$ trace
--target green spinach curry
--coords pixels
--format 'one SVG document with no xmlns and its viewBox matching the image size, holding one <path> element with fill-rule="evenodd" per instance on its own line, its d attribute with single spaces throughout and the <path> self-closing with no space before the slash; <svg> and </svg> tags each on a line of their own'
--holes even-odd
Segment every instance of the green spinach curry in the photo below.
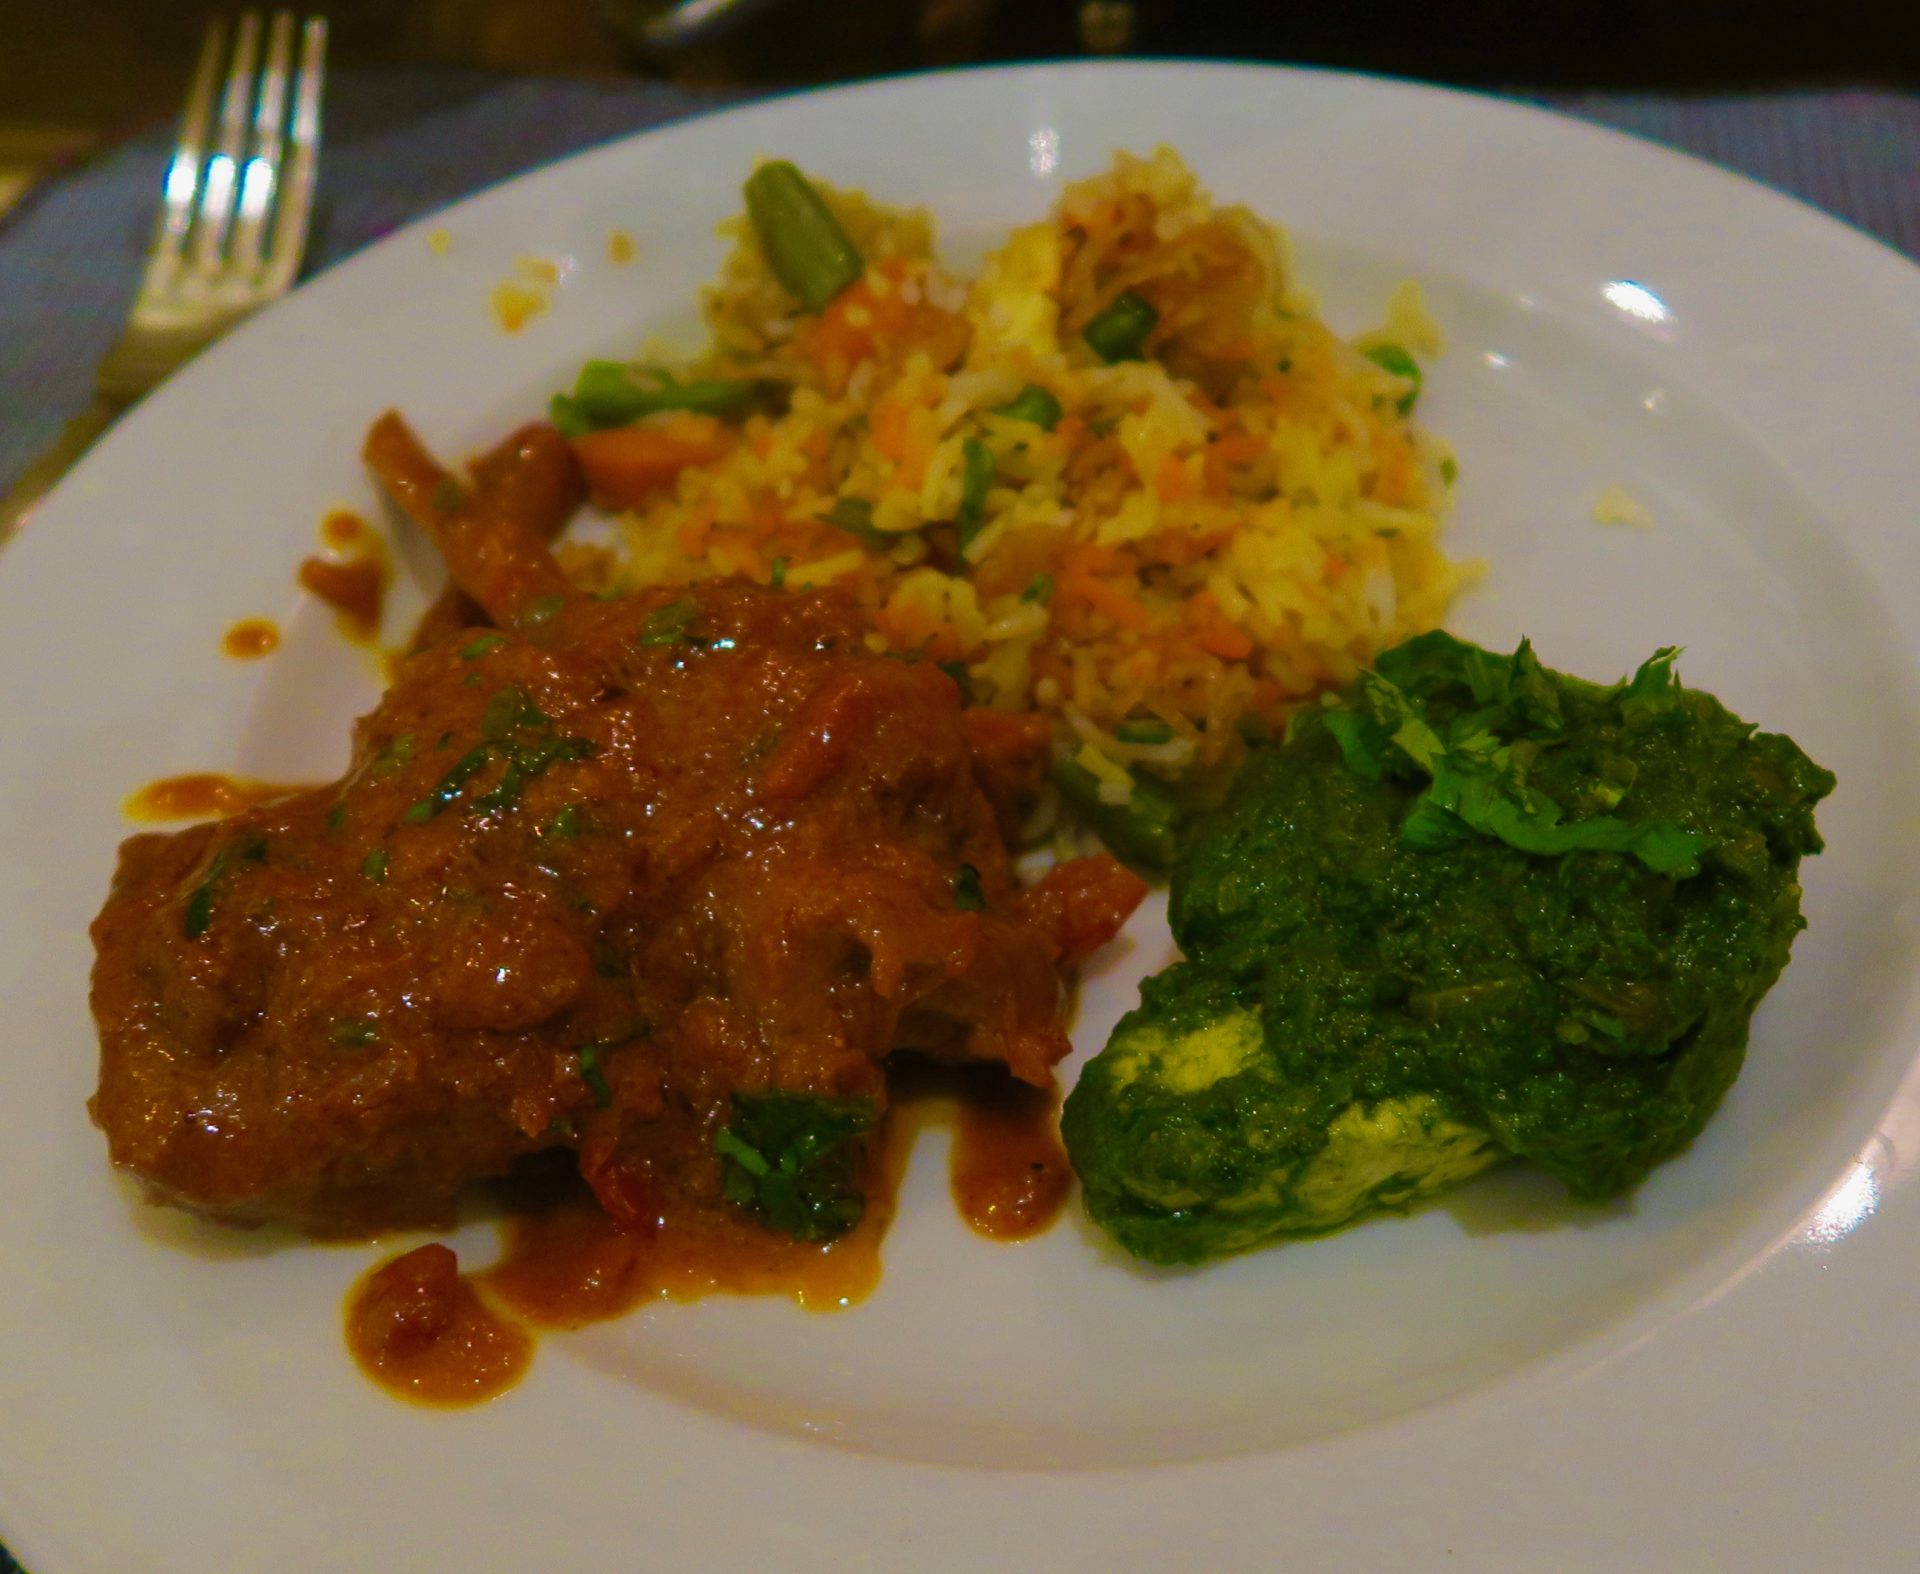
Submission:
<svg viewBox="0 0 1920 1574">
<path fill-rule="evenodd" d="M 1526 644 L 1504 657 L 1436 632 L 1396 647 L 1346 693 L 1298 716 L 1284 743 L 1255 750 L 1223 806 L 1195 827 L 1174 869 L 1170 923 L 1186 958 L 1153 978 L 1066 1102 L 1062 1128 L 1092 1216 L 1129 1252 L 1158 1263 L 1191 1263 L 1283 1237 L 1320 1234 L 1379 1210 L 1403 1208 L 1513 1155 L 1552 1171 L 1579 1200 L 1622 1194 L 1695 1137 L 1740 1070 L 1753 1009 L 1781 972 L 1801 919 L 1798 861 L 1821 847 L 1812 812 L 1834 780 L 1785 736 L 1757 732 L 1709 695 L 1679 686 L 1665 649 L 1626 682 L 1605 688 L 1544 669 Z"/>
</svg>

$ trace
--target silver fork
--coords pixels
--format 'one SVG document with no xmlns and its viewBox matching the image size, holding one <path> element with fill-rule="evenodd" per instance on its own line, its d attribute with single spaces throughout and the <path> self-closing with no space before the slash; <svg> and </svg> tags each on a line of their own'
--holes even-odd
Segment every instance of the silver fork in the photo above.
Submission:
<svg viewBox="0 0 1920 1574">
<path fill-rule="evenodd" d="M 93 402 L 26 471 L 0 505 L 0 543 L 120 414 L 241 319 L 287 291 L 298 270 L 307 238 L 317 166 L 326 35 L 324 17 L 298 22 L 290 11 L 278 13 L 264 33 L 259 13 L 248 12 L 231 28 L 219 17 L 208 25 L 164 183 L 162 203 L 141 284 L 124 331 L 97 370 Z"/>
</svg>

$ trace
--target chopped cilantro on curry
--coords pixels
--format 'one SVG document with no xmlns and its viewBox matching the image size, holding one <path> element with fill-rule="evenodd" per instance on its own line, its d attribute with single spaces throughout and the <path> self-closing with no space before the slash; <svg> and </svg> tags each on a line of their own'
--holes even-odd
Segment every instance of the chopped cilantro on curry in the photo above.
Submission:
<svg viewBox="0 0 1920 1574">
<path fill-rule="evenodd" d="M 755 1213 L 769 1228 L 803 1241 L 829 1241 L 844 1234 L 860 1221 L 865 1203 L 861 1172 L 868 1136 L 877 1121 L 875 1102 L 864 1098 L 832 1098 L 799 1093 L 734 1094 L 729 1123 L 717 1130 L 714 1147 L 723 1164 L 723 1196 Z"/>
</svg>

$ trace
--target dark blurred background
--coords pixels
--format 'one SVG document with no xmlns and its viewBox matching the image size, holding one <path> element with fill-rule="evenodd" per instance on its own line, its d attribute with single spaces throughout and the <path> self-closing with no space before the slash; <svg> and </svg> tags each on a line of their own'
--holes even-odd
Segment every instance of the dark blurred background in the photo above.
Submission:
<svg viewBox="0 0 1920 1574">
<path fill-rule="evenodd" d="M 1253 58 L 1350 68 L 1471 86 L 1711 92 L 1799 86 L 1920 86 L 1920 13 L 1909 0 L 1826 0 L 1818 5 L 1722 0 L 1327 0 L 1318 4 L 1153 0 L 702 0 L 719 21 L 689 32 L 669 0 L 314 0 L 333 23 L 333 59 L 341 66 L 446 66 L 598 76 L 649 74 L 697 85 L 771 86 L 845 79 L 935 65 L 1113 53 Z M 33 172 L 174 111 L 204 16 L 228 7 L 197 0 L 0 0 L 0 205 Z"/>
</svg>

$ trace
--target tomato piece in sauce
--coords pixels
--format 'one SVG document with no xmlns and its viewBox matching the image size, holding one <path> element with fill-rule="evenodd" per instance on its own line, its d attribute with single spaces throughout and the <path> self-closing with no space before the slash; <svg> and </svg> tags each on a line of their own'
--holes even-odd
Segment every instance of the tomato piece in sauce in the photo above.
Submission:
<svg viewBox="0 0 1920 1574">
<path fill-rule="evenodd" d="M 1071 860 L 1054 868 L 1020 897 L 1023 916 L 1052 930 L 1060 949 L 1061 965 L 1073 966 L 1115 937 L 1149 890 L 1146 881 L 1108 854 Z"/>
</svg>

